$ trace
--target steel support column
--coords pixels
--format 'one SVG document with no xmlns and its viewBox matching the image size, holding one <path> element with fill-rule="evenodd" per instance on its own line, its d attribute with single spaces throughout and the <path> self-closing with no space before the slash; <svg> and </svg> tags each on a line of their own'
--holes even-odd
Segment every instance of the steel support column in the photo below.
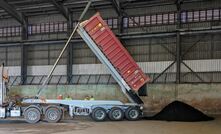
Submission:
<svg viewBox="0 0 221 134">
<path fill-rule="evenodd" d="M 23 43 L 21 46 L 21 83 L 22 85 L 26 84 L 27 76 L 27 48 Z"/>
<path fill-rule="evenodd" d="M 182 62 L 181 55 L 181 39 L 180 34 L 181 33 L 177 32 L 177 37 L 176 41 L 177 39 L 176 50 L 176 83 L 179 84 L 180 82 L 181 67 L 181 60 Z"/>
<path fill-rule="evenodd" d="M 27 78 L 27 63 L 28 59 L 27 56 L 28 58 L 27 52 L 28 54 L 27 50 L 27 46 L 24 46 L 26 45 L 22 42 L 21 47 L 21 83 L 22 85 L 26 84 Z M 21 37 L 22 41 L 26 40 L 28 39 L 28 23 L 26 19 L 25 18 L 25 22 L 26 23 L 22 24 Z"/>
<path fill-rule="evenodd" d="M 71 42 L 69 46 L 68 45 L 67 54 L 67 83 L 70 84 L 71 84 L 72 75 L 73 69 L 72 71 L 73 59 L 73 47 Z M 68 36 L 70 36 L 72 31 L 73 31 L 73 14 L 71 13 L 69 13 L 68 26 Z"/>
<path fill-rule="evenodd" d="M 67 61 L 68 59 L 67 64 L 67 80 L 68 84 L 71 84 L 72 75 L 73 71 L 72 67 L 73 63 L 73 46 L 74 45 L 70 44 L 67 50 L 68 51 L 67 54 L 67 59 L 68 57 Z"/>
<path fill-rule="evenodd" d="M 119 16 L 118 17 L 118 32 L 119 34 L 123 33 L 123 16 L 121 15 Z"/>
<path fill-rule="evenodd" d="M 182 62 L 181 55 L 181 38 L 180 34 L 181 24 L 181 6 L 182 0 L 177 0 L 176 4 L 177 8 L 177 26 L 176 41 L 176 83 L 179 84 L 180 82 L 181 66 L 181 60 Z"/>
</svg>

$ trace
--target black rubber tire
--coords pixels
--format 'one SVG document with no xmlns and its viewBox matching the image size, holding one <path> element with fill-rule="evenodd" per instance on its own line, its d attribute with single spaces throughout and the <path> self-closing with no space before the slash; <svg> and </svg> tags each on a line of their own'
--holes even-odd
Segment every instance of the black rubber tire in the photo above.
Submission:
<svg viewBox="0 0 221 134">
<path fill-rule="evenodd" d="M 50 123 L 56 123 L 60 121 L 62 117 L 62 110 L 55 106 L 50 106 L 52 107 L 48 107 L 45 112 L 45 120 Z"/>
<path fill-rule="evenodd" d="M 125 115 L 126 119 L 132 121 L 139 120 L 141 114 L 139 109 L 135 107 L 130 107 L 125 111 Z"/>
<path fill-rule="evenodd" d="M 41 113 L 38 109 L 34 107 L 32 107 L 28 108 L 28 109 L 24 111 L 24 117 L 26 121 L 27 122 L 33 124 L 39 122 L 41 118 Z"/>
<path fill-rule="evenodd" d="M 123 120 L 124 116 L 124 112 L 121 108 L 115 107 L 111 108 L 111 109 L 108 114 L 110 120 L 114 121 L 118 121 Z"/>
<path fill-rule="evenodd" d="M 103 121 L 106 119 L 107 115 L 106 110 L 104 108 L 98 107 L 94 109 L 93 110 L 91 116 L 93 120 L 98 122 Z M 100 116 L 102 117 L 99 117 Z"/>
</svg>

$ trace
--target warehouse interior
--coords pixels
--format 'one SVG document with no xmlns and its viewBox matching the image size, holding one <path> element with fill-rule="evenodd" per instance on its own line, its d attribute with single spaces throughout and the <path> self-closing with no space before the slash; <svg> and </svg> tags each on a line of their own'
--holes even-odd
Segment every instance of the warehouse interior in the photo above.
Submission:
<svg viewBox="0 0 221 134">
<path fill-rule="evenodd" d="M 221 89 L 221 46 L 219 46 L 221 42 L 220 34 L 221 30 L 221 0 L 93 0 L 83 19 L 86 20 L 98 12 L 102 17 L 126 49 L 146 75 L 150 77 L 150 80 L 138 93 L 144 102 L 144 113 L 149 116 L 158 113 L 166 106 L 173 101 L 176 100 L 183 102 L 199 110 L 205 114 L 214 116 L 215 120 L 207 122 L 193 122 L 187 123 L 159 121 L 148 121 L 144 120 L 132 122 L 125 121 L 119 122 L 101 122 L 97 123 L 87 119 L 74 119 L 71 121 L 54 124 L 40 123 L 36 125 L 28 125 L 21 120 L 18 121 L 13 119 L 8 121 L 0 120 L 0 130 L 10 133 L 40 133 L 39 127 L 47 133 L 105 133 L 164 133 L 184 133 L 204 134 L 213 132 L 218 134 L 221 129 L 217 126 L 221 125 Z M 10 95 L 18 95 L 24 97 L 30 97 L 36 95 L 47 76 L 72 32 L 77 24 L 80 16 L 89 0 L 0 0 L 0 63 L 4 63 L 6 69 L 9 77 L 9 91 Z M 49 99 L 55 99 L 61 94 L 64 98 L 71 95 L 72 99 L 81 100 L 87 95 L 94 96 L 95 100 L 119 100 L 123 102 L 128 102 L 128 100 L 120 90 L 119 86 L 105 65 L 103 65 L 78 34 L 76 33 L 70 42 L 68 48 L 66 49 L 42 93 L 43 97 Z M 58 126 L 54 132 L 54 126 Z M 16 129 L 11 131 L 14 126 Z"/>
</svg>

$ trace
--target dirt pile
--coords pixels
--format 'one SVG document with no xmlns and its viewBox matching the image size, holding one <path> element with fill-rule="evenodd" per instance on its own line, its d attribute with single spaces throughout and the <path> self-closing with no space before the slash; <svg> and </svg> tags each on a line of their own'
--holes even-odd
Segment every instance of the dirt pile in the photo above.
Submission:
<svg viewBox="0 0 221 134">
<path fill-rule="evenodd" d="M 200 111 L 189 105 L 179 101 L 175 101 L 169 104 L 164 108 L 157 114 L 152 117 L 144 117 L 144 119 L 149 120 L 157 120 L 174 121 L 184 121 L 188 122 L 201 121 L 207 121 L 215 119 L 206 115 Z"/>
</svg>

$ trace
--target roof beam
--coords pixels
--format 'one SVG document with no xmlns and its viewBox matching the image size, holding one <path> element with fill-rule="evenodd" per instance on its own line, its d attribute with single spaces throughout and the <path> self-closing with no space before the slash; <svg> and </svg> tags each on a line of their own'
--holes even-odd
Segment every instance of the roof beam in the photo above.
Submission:
<svg viewBox="0 0 221 134">
<path fill-rule="evenodd" d="M 22 14 L 23 13 L 21 13 L 17 11 L 5 1 L 4 0 L 0 0 L 0 7 L 3 8 L 7 13 L 8 11 L 9 16 L 10 15 L 18 21 L 21 25 L 25 25 L 26 23 L 25 19 Z"/>
<path fill-rule="evenodd" d="M 55 0 L 49 0 L 58 10 L 68 21 L 69 19 L 69 14 L 68 9 L 61 4 L 59 3 Z"/>
<path fill-rule="evenodd" d="M 120 7 L 120 2 L 117 0 L 111 0 L 113 6 L 115 10 L 119 17 L 120 15 L 121 17 L 122 13 Z"/>
</svg>

